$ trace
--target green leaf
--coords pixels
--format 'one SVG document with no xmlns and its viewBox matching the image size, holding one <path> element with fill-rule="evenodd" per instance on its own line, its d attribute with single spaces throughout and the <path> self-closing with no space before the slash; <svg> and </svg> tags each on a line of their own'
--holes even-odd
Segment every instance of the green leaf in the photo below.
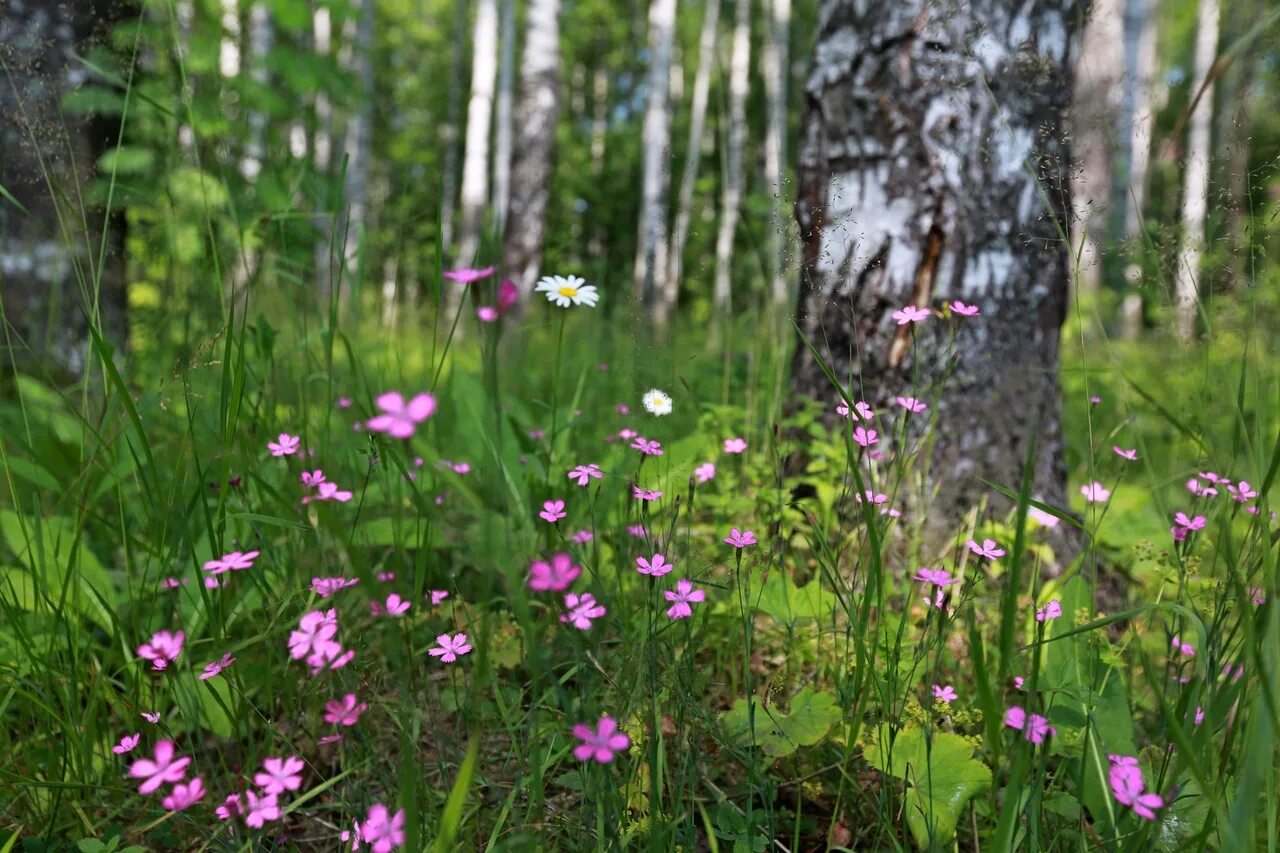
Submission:
<svg viewBox="0 0 1280 853">
<path fill-rule="evenodd" d="M 113 604 L 115 600 L 114 584 L 106 570 L 81 539 L 72 519 L 59 516 L 26 519 L 11 510 L 0 510 L 0 532 L 6 544 L 29 571 L 34 582 L 42 586 L 42 594 L 55 605 L 62 600 L 66 586 L 66 601 L 84 617 L 109 630 L 112 626 L 111 613 L 102 601 Z"/>
<path fill-rule="evenodd" d="M 154 152 L 148 149 L 139 147 L 118 146 L 109 150 L 102 155 L 98 163 L 98 172 L 103 175 L 118 174 L 138 174 L 150 171 L 154 166 L 155 159 Z"/>
<path fill-rule="evenodd" d="M 930 739 L 922 728 L 912 726 L 901 730 L 891 744 L 889 725 L 882 725 L 876 742 L 867 748 L 865 756 L 869 764 L 882 772 L 907 781 L 907 822 L 916 843 L 924 849 L 948 844 L 954 836 L 961 812 L 969 799 L 991 786 L 991 770 L 973 757 L 974 746 L 968 739 L 948 732 L 935 732 Z"/>
<path fill-rule="evenodd" d="M 478 742 L 473 738 L 470 743 L 454 784 L 447 799 L 440 821 L 440 827 L 432 848 L 435 853 L 442 853 L 455 849 L 453 845 L 461 825 L 462 813 L 471 783 L 478 752 Z"/>
<path fill-rule="evenodd" d="M 801 746 L 810 746 L 822 741 L 834 723 L 840 720 L 841 714 L 832 695 L 805 687 L 791 700 L 789 713 L 784 714 L 777 708 L 756 707 L 754 724 L 756 744 L 769 756 L 780 757 L 792 754 Z M 746 744 L 752 743 L 751 724 L 747 700 L 739 699 L 721 718 L 730 736 Z"/>
<path fill-rule="evenodd" d="M 836 597 L 824 589 L 816 579 L 801 587 L 796 586 L 784 572 L 773 572 L 758 592 L 754 590 L 752 595 L 754 606 L 780 623 L 793 624 L 800 621 L 826 618 L 839 607 Z"/>
</svg>

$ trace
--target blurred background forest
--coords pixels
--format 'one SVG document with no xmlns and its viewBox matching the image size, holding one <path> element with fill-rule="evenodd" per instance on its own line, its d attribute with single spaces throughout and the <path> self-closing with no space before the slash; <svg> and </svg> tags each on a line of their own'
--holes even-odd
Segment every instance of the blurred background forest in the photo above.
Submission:
<svg viewBox="0 0 1280 853">
<path fill-rule="evenodd" d="M 159 347 L 184 361 L 223 323 L 225 307 L 260 281 L 251 313 L 335 299 L 359 321 L 387 326 L 420 324 L 437 301 L 438 269 L 502 264 L 526 292 L 539 273 L 579 273 L 611 295 L 629 293 L 661 329 L 672 315 L 702 330 L 711 316 L 788 316 L 795 308 L 798 282 L 793 172 L 818 13 L 816 2 L 769 0 L 615 2 L 611 0 L 151 0 L 138 6 L 80 1 L 92 25 L 78 35 L 75 84 L 62 93 L 63 115 L 122 125 L 118 148 L 97 144 L 96 174 L 77 164 L 89 198 L 109 204 L 124 250 L 113 273 L 114 247 L 103 258 L 102 311 L 121 317 L 117 337 L 137 357 Z M 1078 54 L 1070 129 L 1073 251 L 1079 297 L 1071 316 L 1114 339 L 1135 340 L 1176 330 L 1193 335 L 1194 304 L 1175 319 L 1179 291 L 1230 308 L 1249 287 L 1271 295 L 1248 311 L 1275 309 L 1274 233 L 1277 229 L 1280 71 L 1271 4 L 1247 0 L 1096 0 L 1088 14 Z M 29 166 L 10 144 L 3 183 L 12 194 Z M 22 288 L 20 250 L 9 246 L 9 297 Z M 628 312 L 628 300 L 610 298 L 604 312 Z M 23 73 L 10 55 L 10 79 Z M 0 222 L 18 221 L 10 206 Z"/>
</svg>

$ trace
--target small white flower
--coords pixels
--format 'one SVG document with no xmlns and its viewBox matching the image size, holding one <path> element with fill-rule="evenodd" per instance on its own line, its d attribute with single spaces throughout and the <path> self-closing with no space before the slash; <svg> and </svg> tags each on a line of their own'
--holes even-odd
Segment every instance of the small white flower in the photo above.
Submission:
<svg viewBox="0 0 1280 853">
<path fill-rule="evenodd" d="M 662 416 L 670 414 L 673 409 L 673 404 L 670 396 L 658 389 L 652 389 L 643 395 L 642 402 L 645 409 L 650 413 L 656 416 Z"/>
<path fill-rule="evenodd" d="M 599 295 L 596 286 L 586 284 L 584 279 L 576 276 L 557 276 L 544 276 L 536 285 L 535 290 L 545 294 L 548 300 L 560 307 L 569 307 L 584 304 L 592 308 L 598 303 Z"/>
</svg>

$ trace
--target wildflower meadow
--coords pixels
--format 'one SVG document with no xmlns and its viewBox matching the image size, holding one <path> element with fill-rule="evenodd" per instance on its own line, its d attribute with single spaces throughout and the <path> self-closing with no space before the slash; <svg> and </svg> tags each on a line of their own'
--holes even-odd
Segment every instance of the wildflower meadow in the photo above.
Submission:
<svg viewBox="0 0 1280 853">
<path fill-rule="evenodd" d="M 1151 126 L 1193 142 L 1207 79 L 1225 89 L 1246 61 L 1257 98 L 1246 190 L 1213 173 L 1224 199 L 1248 194 L 1238 229 L 1200 213 L 1204 234 L 1233 233 L 1196 249 L 1200 283 L 1185 289 L 1178 156 L 1160 154 L 1138 232 L 1078 238 L 1066 102 L 1084 103 L 1070 59 L 1092 48 L 1083 4 L 1043 0 L 1031 25 L 1015 3 L 904 2 L 874 14 L 852 0 L 789 2 L 457 3 L 152 0 L 96 10 L 96 39 L 56 53 L 58 12 L 17 0 L 1 16 L 4 120 L 27 136 L 0 136 L 0 329 L 0 853 L 295 850 L 448 851 L 1276 851 L 1280 846 L 1280 618 L 1275 487 L 1280 465 L 1275 169 L 1280 130 L 1261 105 L 1276 97 L 1273 13 L 1224 18 L 1219 71 L 1170 83 Z M 1194 68 L 1195 2 L 1158 6 L 1160 68 Z M 53 142 L 104 119 L 114 134 L 108 151 Z M 892 165 L 877 134 L 898 134 Z"/>
</svg>

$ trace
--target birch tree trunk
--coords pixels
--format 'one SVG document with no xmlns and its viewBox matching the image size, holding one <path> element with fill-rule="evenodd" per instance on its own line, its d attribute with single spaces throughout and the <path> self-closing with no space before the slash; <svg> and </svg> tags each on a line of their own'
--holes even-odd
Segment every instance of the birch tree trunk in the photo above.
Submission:
<svg viewBox="0 0 1280 853">
<path fill-rule="evenodd" d="M 1079 58 L 1076 65 L 1071 120 L 1071 135 L 1079 166 L 1072 171 L 1071 257 L 1074 267 L 1073 280 L 1084 293 L 1097 294 L 1101 283 L 1102 248 L 1112 205 L 1112 173 L 1117 150 L 1123 75 L 1124 41 L 1123 0 L 1093 0 L 1083 32 Z"/>
<path fill-rule="evenodd" d="M 89 198 L 98 159 L 117 144 L 118 119 L 61 112 L 61 99 L 89 81 L 89 73 L 80 60 L 94 47 L 106 43 L 111 29 L 133 9 L 119 0 L 72 0 L 54 4 L 33 0 L 8 0 L 0 5 L 0 183 L 20 206 L 0 197 L 0 295 L 5 323 L 10 327 L 8 360 L 21 364 L 30 361 L 57 372 L 82 376 L 91 358 L 89 326 L 94 325 L 108 342 L 121 349 L 126 345 L 127 329 L 123 215 L 119 211 L 104 213 Z"/>
<path fill-rule="evenodd" d="M 467 118 L 461 192 L 461 223 L 456 261 L 459 266 L 467 266 L 475 261 L 479 246 L 488 194 L 489 146 L 497 65 L 497 13 L 496 0 L 477 0 L 473 37 L 472 82 Z"/>
<path fill-rule="evenodd" d="M 1127 151 L 1128 155 L 1127 193 L 1124 202 L 1124 235 L 1126 244 L 1140 247 L 1152 143 L 1152 132 L 1155 112 L 1153 87 L 1156 62 L 1156 20 L 1154 0 L 1128 0 L 1129 7 L 1126 19 L 1126 63 L 1129 67 L 1126 102 L 1129 106 Z M 1132 262 L 1126 265 L 1125 276 L 1128 289 L 1122 302 L 1121 334 L 1125 339 L 1134 340 L 1140 335 L 1143 321 L 1143 302 L 1141 292 L 1142 267 L 1140 263 Z"/>
<path fill-rule="evenodd" d="M 450 80 L 445 120 L 441 128 L 440 140 L 444 150 L 442 169 L 440 213 L 441 254 L 445 257 L 449 257 L 454 244 L 455 206 L 458 178 L 458 147 L 457 142 L 461 117 L 461 95 L 464 79 L 464 41 L 467 0 L 455 0 L 453 39 Z"/>
<path fill-rule="evenodd" d="M 504 234 L 506 217 L 510 196 L 510 177 L 512 164 L 516 21 L 515 0 L 501 0 L 500 35 L 500 55 L 498 71 L 498 86 L 495 111 L 496 121 L 494 148 L 492 208 L 496 233 L 500 236 Z"/>
<path fill-rule="evenodd" d="M 690 122 L 685 161 L 678 193 L 677 210 L 673 225 L 669 264 L 662 283 L 662 305 L 675 306 L 683 274 L 683 257 L 692 215 L 693 202 L 704 140 L 711 76 L 714 65 L 720 6 L 721 0 L 704 0 L 705 8 L 699 42 L 699 52 L 690 105 Z"/>
<path fill-rule="evenodd" d="M 221 22 L 223 33 L 220 43 L 219 62 L 219 70 L 222 76 L 230 78 L 238 76 L 240 69 L 240 49 L 241 27 L 239 16 L 238 0 L 221 0 L 221 7 L 222 13 Z"/>
<path fill-rule="evenodd" d="M 944 542 L 958 520 L 990 492 L 978 477 L 1016 489 L 1034 441 L 1033 498 L 1065 507 L 1063 445 L 1059 421 L 1058 350 L 1068 282 L 1067 247 L 1057 234 L 1067 208 L 1069 155 L 1064 129 L 1079 9 L 1076 0 L 910 0 L 885 6 L 852 0 L 824 0 L 821 10 L 798 157 L 797 219 L 803 244 L 802 292 L 799 299 L 800 329 L 840 380 L 877 410 L 882 443 L 892 434 L 893 400 L 898 394 L 928 399 L 938 423 L 926 459 L 918 460 L 938 491 L 930 508 L 929 488 L 913 498 L 913 512 L 926 515 L 930 541 Z M 838 395 L 803 342 L 796 348 L 792 393 L 820 401 L 831 414 Z M 963 321 L 932 316 L 915 326 L 897 326 L 890 313 L 906 304 L 935 307 L 954 298 L 980 306 L 983 316 Z M 909 421 L 907 454 L 920 436 L 925 418 Z M 959 323 L 953 352 L 950 331 Z"/>
<path fill-rule="evenodd" d="M 316 125 L 312 147 L 312 161 L 316 173 L 324 179 L 328 178 L 331 168 L 333 145 L 333 107 L 327 92 L 321 87 L 315 94 L 314 105 Z M 331 261 L 331 221 L 323 213 L 319 218 L 317 235 L 314 250 L 314 267 L 317 285 L 323 298 L 333 291 L 333 271 Z M 328 57 L 332 51 L 332 20 L 330 10 L 324 6 L 317 6 L 312 16 L 312 31 L 314 50 L 320 57 Z M 327 204 L 321 204 L 321 210 L 328 210 Z M 326 179 L 322 185 L 327 185 Z"/>
<path fill-rule="evenodd" d="M 784 186 L 783 173 L 786 156 L 785 144 L 790 65 L 789 51 L 791 0 L 765 0 L 769 13 L 762 51 L 762 72 L 764 77 L 767 106 L 767 124 L 764 155 L 764 180 L 773 198 L 768 240 L 772 266 L 770 288 L 774 306 L 790 305 L 790 291 L 787 267 L 790 253 L 790 231 L 786 208 L 786 190 Z"/>
<path fill-rule="evenodd" d="M 374 31 L 374 0 L 359 0 L 358 12 L 343 64 L 354 76 L 357 89 L 354 108 L 347 119 L 344 147 L 347 162 L 344 176 L 343 201 L 339 217 L 338 238 L 343 245 L 344 281 L 346 286 L 357 273 L 367 225 L 372 138 L 374 87 L 374 72 L 372 55 Z"/>
<path fill-rule="evenodd" d="M 1199 303 L 1202 255 L 1208 199 L 1214 86 L 1210 83 L 1204 90 L 1191 116 L 1186 148 L 1181 213 L 1181 242 L 1175 273 L 1175 289 L 1174 298 L 1179 338 L 1188 343 L 1194 336 Z M 1218 0 L 1199 0 L 1193 75 L 1191 79 L 1192 93 L 1197 92 L 1210 73 L 1216 55 L 1219 19 Z"/>
<path fill-rule="evenodd" d="M 729 91 L 729 109 L 725 173 L 715 254 L 716 260 L 713 300 L 715 316 L 728 319 L 730 313 L 732 297 L 731 279 L 732 275 L 733 247 L 743 192 L 743 159 L 746 140 L 746 103 L 750 65 L 750 0 L 735 0 L 735 21 L 730 68 Z"/>
<path fill-rule="evenodd" d="M 262 3 L 255 3 L 250 7 L 248 33 L 248 73 L 251 80 L 261 89 L 265 89 L 270 82 L 267 58 L 274 40 L 274 28 L 269 9 Z M 242 176 L 249 182 L 255 181 L 262 168 L 266 153 L 267 116 L 262 110 L 255 107 L 250 109 L 247 117 L 248 131 L 246 142 L 239 166 Z"/>
<path fill-rule="evenodd" d="M 514 144 L 511 174 L 511 191 L 504 248 L 505 273 L 518 286 L 524 305 L 538 278 L 545 239 L 545 222 L 552 177 L 556 127 L 559 109 L 559 0 L 530 0 L 526 10 L 526 35 L 521 67 L 520 93 L 516 114 L 517 135 Z"/>
<path fill-rule="evenodd" d="M 667 241 L 667 212 L 670 154 L 670 108 L 669 103 L 670 67 L 677 0 L 652 0 L 649 9 L 648 25 L 649 65 L 647 79 L 647 101 L 642 133 L 643 158 L 641 207 L 639 217 L 639 231 L 633 283 L 635 300 L 651 312 L 657 309 L 661 297 L 657 284 L 658 270 L 666 267 L 669 248 Z"/>
</svg>

